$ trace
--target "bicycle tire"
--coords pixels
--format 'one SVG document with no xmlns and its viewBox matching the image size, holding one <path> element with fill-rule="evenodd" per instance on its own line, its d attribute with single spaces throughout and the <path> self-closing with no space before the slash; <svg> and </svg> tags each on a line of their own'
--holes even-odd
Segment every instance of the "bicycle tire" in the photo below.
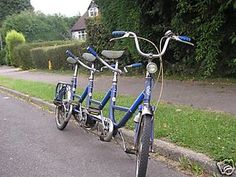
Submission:
<svg viewBox="0 0 236 177">
<path fill-rule="evenodd" d="M 70 90 L 69 86 L 66 86 L 67 88 L 65 92 L 63 93 L 62 98 L 63 98 L 60 105 L 56 106 L 55 113 L 55 119 L 56 125 L 59 130 L 64 130 L 64 129 L 67 125 L 72 114 L 72 103 L 71 105 L 69 98 L 70 100 L 69 96 L 70 98 L 69 94 Z"/>
<path fill-rule="evenodd" d="M 150 142 L 151 132 L 151 122 L 152 116 L 150 115 L 144 115 L 141 121 L 139 129 L 137 146 L 136 161 L 136 177 L 145 177 L 146 175 L 147 167 L 148 163 L 149 151 Z"/>
</svg>

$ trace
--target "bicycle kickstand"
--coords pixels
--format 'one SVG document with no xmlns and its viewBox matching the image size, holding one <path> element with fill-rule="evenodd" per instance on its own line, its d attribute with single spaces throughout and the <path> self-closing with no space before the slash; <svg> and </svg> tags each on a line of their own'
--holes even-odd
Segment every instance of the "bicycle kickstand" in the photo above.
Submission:
<svg viewBox="0 0 236 177">
<path fill-rule="evenodd" d="M 128 154 L 136 154 L 136 151 L 134 147 L 127 147 L 127 144 L 126 146 L 125 140 L 123 134 L 121 130 L 119 130 L 118 133 L 120 136 L 122 140 L 124 152 L 126 152 Z"/>
</svg>

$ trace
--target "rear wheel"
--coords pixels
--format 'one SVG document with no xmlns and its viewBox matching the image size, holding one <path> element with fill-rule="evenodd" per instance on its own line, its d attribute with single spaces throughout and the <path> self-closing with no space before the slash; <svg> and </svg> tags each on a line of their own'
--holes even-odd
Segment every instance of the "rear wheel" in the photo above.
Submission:
<svg viewBox="0 0 236 177">
<path fill-rule="evenodd" d="M 55 117 L 56 125 L 59 130 L 63 130 L 67 125 L 70 118 L 72 114 L 72 110 L 73 106 L 71 103 L 71 88 L 68 84 L 66 87 L 66 88 L 63 93 L 61 93 L 62 98 L 61 100 L 61 104 L 56 106 L 55 115 Z"/>
<path fill-rule="evenodd" d="M 148 161 L 149 153 L 150 139 L 151 135 L 151 131 L 152 127 L 151 126 L 151 122 L 152 116 L 148 115 L 144 115 L 142 119 L 141 120 L 137 142 L 137 148 L 136 146 L 137 151 L 136 164 L 136 177 L 145 177 L 146 175 Z"/>
</svg>

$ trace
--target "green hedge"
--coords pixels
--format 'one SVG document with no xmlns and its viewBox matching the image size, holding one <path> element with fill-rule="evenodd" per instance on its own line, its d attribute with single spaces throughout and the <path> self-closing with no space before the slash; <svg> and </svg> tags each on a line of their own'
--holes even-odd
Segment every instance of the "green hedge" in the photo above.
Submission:
<svg viewBox="0 0 236 177">
<path fill-rule="evenodd" d="M 31 50 L 31 54 L 34 66 L 36 67 L 34 68 L 44 69 L 48 69 L 48 63 L 49 59 L 51 61 L 52 69 L 55 70 L 69 69 L 70 67 L 70 66 L 66 61 L 66 57 L 67 59 L 66 53 L 65 53 L 67 49 L 71 50 L 74 54 L 78 55 L 78 53 L 81 53 L 81 47 L 82 47 L 81 43 L 71 43 L 73 44 L 68 44 L 56 46 L 45 47 L 41 47 L 35 48 Z"/>
<path fill-rule="evenodd" d="M 66 41 L 52 41 L 44 42 L 32 43 L 28 43 L 20 45 L 15 48 L 14 49 L 14 54 L 15 60 L 18 60 L 19 62 L 19 66 L 23 69 L 27 69 L 38 68 L 35 65 L 35 64 L 32 59 L 31 52 L 32 49 L 36 48 L 52 46 L 56 46 L 68 44 L 75 43 L 74 41 L 69 41 L 70 40 Z"/>
<path fill-rule="evenodd" d="M 5 65 L 6 63 L 6 52 L 3 48 L 3 50 L 0 50 L 0 65 Z"/>
<path fill-rule="evenodd" d="M 217 77 L 228 76 L 236 78 L 236 25 L 235 21 L 236 17 L 236 2 L 231 0 L 219 1 L 214 1 L 204 0 L 200 1 L 180 0 L 176 1 L 166 0 L 150 1 L 152 0 L 96 0 L 101 14 L 101 24 L 103 31 L 107 31 L 110 33 L 115 30 L 122 30 L 133 31 L 138 35 L 149 39 L 158 45 L 160 39 L 169 28 L 178 35 L 185 35 L 189 36 L 195 40 L 195 48 L 172 41 L 166 53 L 163 57 L 165 71 L 173 75 L 177 74 L 185 76 Z M 105 41 L 98 32 L 88 33 L 88 40 L 90 36 L 97 39 L 96 44 L 96 48 L 102 48 Z M 137 53 L 136 49 L 132 47 L 132 43 L 126 43 L 125 38 L 119 46 L 126 46 L 130 52 L 132 61 L 137 61 L 135 53 Z M 140 48 L 144 51 L 152 52 L 149 47 L 145 42 Z M 133 42 L 132 39 L 128 40 Z"/>
</svg>

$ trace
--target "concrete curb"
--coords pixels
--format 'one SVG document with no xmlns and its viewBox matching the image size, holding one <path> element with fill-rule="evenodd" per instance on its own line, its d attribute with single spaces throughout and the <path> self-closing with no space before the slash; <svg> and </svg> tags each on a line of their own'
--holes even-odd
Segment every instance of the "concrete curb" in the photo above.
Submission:
<svg viewBox="0 0 236 177">
<path fill-rule="evenodd" d="M 154 144 L 154 148 L 155 152 L 172 160 L 177 161 L 182 157 L 185 157 L 191 161 L 198 164 L 207 172 L 211 174 L 215 174 L 220 175 L 216 165 L 216 161 L 215 161 L 204 154 L 195 152 L 189 149 L 187 149 L 165 141 L 155 139 Z M 44 108 L 46 108 L 50 111 L 54 111 L 55 107 L 54 104 L 49 103 L 38 98 L 32 97 L 28 95 L 22 93 L 2 86 L 0 86 L 0 91 L 2 91 L 14 96 L 30 102 Z M 122 131 L 125 136 L 126 141 L 127 141 L 132 144 L 133 140 L 133 135 L 134 135 L 133 131 L 125 129 L 122 129 Z M 236 171 L 234 171 L 234 173 L 230 176 L 232 177 L 236 177 Z"/>
</svg>

